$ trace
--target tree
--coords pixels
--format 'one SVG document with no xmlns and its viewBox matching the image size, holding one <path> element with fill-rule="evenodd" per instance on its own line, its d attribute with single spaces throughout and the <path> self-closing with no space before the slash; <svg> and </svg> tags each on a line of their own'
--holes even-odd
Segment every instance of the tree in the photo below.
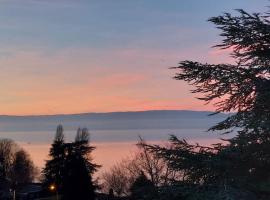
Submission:
<svg viewBox="0 0 270 200">
<path fill-rule="evenodd" d="M 111 190 L 116 193 L 114 194 L 119 197 L 122 196 L 128 196 L 129 194 L 130 185 L 134 182 L 133 181 L 134 177 L 131 177 L 131 175 L 127 167 L 127 160 L 122 160 L 122 161 L 118 163 L 113 166 L 107 171 L 103 173 L 101 177 L 103 182 L 102 183 L 102 188 L 105 193 L 107 193 Z"/>
<path fill-rule="evenodd" d="M 29 182 L 33 181 L 37 174 L 37 170 L 32 161 L 28 153 L 17 145 L 15 142 L 9 139 L 1 139 L 0 142 L 0 171 L 1 175 L 0 178 L 8 180 L 12 185 L 17 184 L 29 183 Z"/>
<path fill-rule="evenodd" d="M 103 182 L 102 186 L 104 191 L 107 192 L 111 189 L 115 192 L 117 196 L 130 196 L 130 188 L 138 176 L 139 177 L 142 171 L 146 177 L 151 181 L 153 185 L 158 186 L 163 186 L 168 185 L 171 181 L 175 179 L 177 174 L 174 170 L 170 169 L 164 159 L 156 156 L 148 151 L 143 145 L 138 145 L 138 151 L 133 154 L 128 158 L 121 161 L 113 166 L 107 171 L 102 174 L 102 178 Z M 143 143 L 145 142 L 141 139 L 139 140 Z"/>
<path fill-rule="evenodd" d="M 140 172 L 140 175 L 139 175 L 131 186 L 130 191 L 131 191 L 131 195 L 130 195 L 132 200 L 145 200 L 150 199 L 148 200 L 153 200 L 156 195 L 156 189 L 153 183 L 148 179 L 147 178 L 143 172 Z"/>
<path fill-rule="evenodd" d="M 46 189 L 52 184 L 55 184 L 57 187 L 57 191 L 61 192 L 63 185 L 64 171 L 66 154 L 64 136 L 64 131 L 62 125 L 59 125 L 57 128 L 54 140 L 50 149 L 50 153 L 49 154 L 50 160 L 47 161 L 45 167 L 42 172 L 43 176 L 43 183 Z"/>
<path fill-rule="evenodd" d="M 96 187 L 93 181 L 92 176 L 99 166 L 91 162 L 90 154 L 95 148 L 89 145 L 89 134 L 87 129 L 78 129 L 74 144 L 72 143 L 66 144 L 67 152 L 67 158 L 66 156 L 63 184 L 63 198 L 66 200 L 80 199 L 84 199 L 95 200 L 95 191 Z"/>
<path fill-rule="evenodd" d="M 190 144 L 186 141 L 172 136 L 170 140 L 173 147 L 168 148 L 156 145 L 151 145 L 143 144 L 148 151 L 166 160 L 170 167 L 182 174 L 182 178 L 176 183 L 172 185 L 171 189 L 182 194 L 187 199 L 270 199 L 270 123 L 270 89 L 270 22 L 268 13 L 259 14 L 259 13 L 250 14 L 242 10 L 238 10 L 240 16 L 233 16 L 227 12 L 221 16 L 210 18 L 209 21 L 214 23 L 222 32 L 221 34 L 224 38 L 221 44 L 215 46 L 222 49 L 232 49 L 232 56 L 236 60 L 235 64 L 215 64 L 201 63 L 187 60 L 179 63 L 179 66 L 174 68 L 178 71 L 174 78 L 178 80 L 184 80 L 196 88 L 191 92 L 203 95 L 199 99 L 208 103 L 215 102 L 216 109 L 216 113 L 223 112 L 233 112 L 228 118 L 209 129 L 212 131 L 223 131 L 223 133 L 236 132 L 236 136 L 227 140 L 228 144 L 223 143 L 212 145 L 212 147 L 204 147 L 197 144 Z"/>
<path fill-rule="evenodd" d="M 1 139 L 0 142 L 0 189 L 2 194 L 0 194 L 1 198 L 4 198 L 4 196 L 9 196 L 11 191 L 15 191 L 19 187 L 26 183 L 32 182 L 36 178 L 37 170 L 33 163 L 33 162 L 27 152 L 19 147 L 15 142 L 9 139 Z"/>
<path fill-rule="evenodd" d="M 9 139 L 1 139 L 0 142 L 0 169 L 1 169 L 0 173 L 0 177 L 4 179 L 8 179 L 11 173 L 10 169 L 11 169 L 12 164 L 14 160 L 14 157 L 15 153 L 18 149 L 18 148 L 17 144 L 13 141 Z"/>
<path fill-rule="evenodd" d="M 262 193 L 262 185 L 268 185 L 270 178 L 270 174 L 265 170 L 270 168 L 269 161 L 270 152 L 267 147 L 269 146 L 270 114 L 269 116 L 270 104 L 269 100 L 270 74 L 269 68 L 270 60 L 270 42 L 269 37 L 270 23 L 268 19 L 269 15 L 256 13 L 250 14 L 242 10 L 238 10 L 240 15 L 236 16 L 226 13 L 222 16 L 214 17 L 209 20 L 215 24 L 222 31 L 221 35 L 224 39 L 221 44 L 216 46 L 223 49 L 232 48 L 232 55 L 236 60 L 236 64 L 220 64 L 216 65 L 210 64 L 203 64 L 196 62 L 188 61 L 184 61 L 176 68 L 181 71 L 174 76 L 178 80 L 183 80 L 188 82 L 197 88 L 191 92 L 205 94 L 201 99 L 208 103 L 216 100 L 220 100 L 215 104 L 217 108 L 216 112 L 236 112 L 234 114 L 210 129 L 211 130 L 222 130 L 226 132 L 236 128 L 238 129 L 237 136 L 229 140 L 229 145 L 225 148 L 219 149 L 218 154 L 226 158 L 234 158 L 233 161 L 228 163 L 235 170 L 227 169 L 228 172 L 238 177 L 237 185 L 257 193 Z M 247 180 L 250 184 L 241 184 Z M 230 164 L 234 163 L 234 167 Z M 238 157 L 233 156 L 238 155 Z"/>
<path fill-rule="evenodd" d="M 14 192 L 13 191 L 14 198 L 13 196 L 14 199 L 16 195 L 16 191 L 21 187 L 22 187 L 26 184 L 32 183 L 35 179 L 38 173 L 38 171 L 30 157 L 28 153 L 22 149 L 21 149 L 14 154 L 14 160 L 11 166 L 10 170 L 10 174 L 9 179 L 11 187 Z"/>
<path fill-rule="evenodd" d="M 15 156 L 11 169 L 11 173 L 10 178 L 13 184 L 13 185 L 18 186 L 23 184 L 30 183 L 33 181 L 37 174 L 37 170 L 34 165 L 32 160 L 30 158 L 29 154 L 22 149 L 15 153 L 14 158 Z"/>
<path fill-rule="evenodd" d="M 217 108 L 216 112 L 235 112 L 235 114 L 227 118 L 226 120 L 211 128 L 211 130 L 227 130 L 231 128 L 241 128 L 247 133 L 257 132 L 255 134 L 263 133 L 270 130 L 269 121 L 269 114 L 270 108 L 269 99 L 270 73 L 269 69 L 270 59 L 270 46 L 269 37 L 270 23 L 268 19 L 268 14 L 261 14 L 257 13 L 251 14 L 239 9 L 240 16 L 233 16 L 227 12 L 221 16 L 211 18 L 208 20 L 212 22 L 222 31 L 221 36 L 225 37 L 221 44 L 215 46 L 224 49 L 232 49 L 232 57 L 236 59 L 235 64 L 204 64 L 187 60 L 180 62 L 179 66 L 174 69 L 179 70 L 174 79 L 186 81 L 197 88 L 191 92 L 196 93 L 205 94 L 200 99 L 208 103 L 217 100 L 215 104 Z"/>
<path fill-rule="evenodd" d="M 142 171 L 149 179 L 155 186 L 165 186 L 167 185 L 176 178 L 177 178 L 178 174 L 169 167 L 162 157 L 155 156 L 155 154 L 150 153 L 145 146 L 146 142 L 142 139 L 144 138 L 139 137 L 139 142 L 137 145 L 139 149 L 138 153 L 134 156 L 133 160 L 130 164 L 129 168 L 135 172 L 135 171 L 138 173 Z M 171 148 L 168 145 L 167 148 Z M 139 175 L 141 174 L 136 174 Z"/>
<path fill-rule="evenodd" d="M 48 189 L 51 184 L 55 185 L 58 193 L 62 194 L 64 200 L 83 199 L 88 199 L 90 200 L 95 198 L 95 191 L 96 187 L 92 180 L 92 176 L 99 166 L 100 165 L 92 164 L 91 153 L 95 148 L 89 145 L 89 133 L 87 129 L 78 129 L 76 137 L 74 142 L 68 143 L 64 141 L 63 127 L 61 125 L 57 127 L 56 135 L 54 141 L 50 150 L 50 155 L 51 159 L 47 161 L 46 165 L 43 171 L 44 178 L 43 182 L 44 186 Z"/>
</svg>

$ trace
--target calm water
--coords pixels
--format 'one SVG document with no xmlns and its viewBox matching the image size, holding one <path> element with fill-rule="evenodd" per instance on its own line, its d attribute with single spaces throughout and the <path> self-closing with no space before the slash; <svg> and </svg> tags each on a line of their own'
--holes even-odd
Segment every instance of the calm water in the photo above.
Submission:
<svg viewBox="0 0 270 200">
<path fill-rule="evenodd" d="M 206 132 L 205 129 L 146 129 L 144 130 L 96 130 L 90 131 L 92 145 L 96 146 L 96 149 L 93 153 L 93 157 L 95 162 L 103 166 L 102 170 L 107 169 L 115 163 L 128 156 L 133 152 L 136 151 L 136 145 L 139 136 L 143 137 L 146 141 L 158 143 L 162 142 L 166 142 L 170 134 L 176 135 L 180 138 L 184 138 L 194 142 L 198 142 L 207 145 L 217 142 L 219 137 L 217 134 Z M 0 132 L 1 138 L 10 138 L 19 143 L 22 147 L 28 151 L 35 163 L 39 168 L 42 168 L 47 157 L 49 149 L 55 133 L 54 131 L 29 131 L 25 132 L 15 131 L 16 132 L 9 131 L 7 132 Z M 65 131 L 66 141 L 72 141 L 76 135 L 76 130 Z"/>
<path fill-rule="evenodd" d="M 159 143 L 166 142 L 170 135 L 175 135 L 193 142 L 198 142 L 207 145 L 217 142 L 220 135 L 205 131 L 211 126 L 224 119 L 225 115 L 219 115 L 212 117 L 208 117 L 206 112 L 172 111 L 157 111 L 159 112 L 123 113 L 101 114 L 93 115 L 34 117 L 0 117 L 0 138 L 9 138 L 15 141 L 28 151 L 35 163 L 39 168 L 43 167 L 49 151 L 50 145 L 54 138 L 56 126 L 61 123 L 64 127 L 65 141 L 74 141 L 77 127 L 85 127 L 89 129 L 91 141 L 92 145 L 96 146 L 96 150 L 92 153 L 95 162 L 103 166 L 101 171 L 107 169 L 113 164 L 126 157 L 136 150 L 136 144 L 140 136 L 145 140 L 149 142 Z"/>
</svg>

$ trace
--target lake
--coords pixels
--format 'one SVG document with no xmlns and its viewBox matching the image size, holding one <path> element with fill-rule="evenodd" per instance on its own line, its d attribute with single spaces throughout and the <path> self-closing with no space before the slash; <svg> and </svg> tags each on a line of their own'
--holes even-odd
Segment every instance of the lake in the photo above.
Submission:
<svg viewBox="0 0 270 200">
<path fill-rule="evenodd" d="M 183 111 L 161 111 L 157 112 L 149 111 L 144 112 L 135 112 L 101 114 L 57 116 L 44 116 L 16 117 L 4 116 L 0 117 L 0 138 L 9 138 L 15 141 L 27 151 L 31 156 L 34 162 L 40 169 L 43 168 L 45 161 L 48 157 L 49 149 L 54 137 L 56 126 L 61 123 L 64 127 L 65 141 L 74 141 L 77 127 L 85 127 L 89 129 L 91 144 L 97 148 L 93 153 L 94 162 L 103 166 L 100 171 L 101 172 L 105 170 L 137 150 L 136 144 L 140 136 L 145 140 L 152 143 L 162 143 L 167 141 L 170 135 L 175 135 L 180 138 L 184 138 L 192 142 L 198 142 L 204 145 L 208 145 L 219 142 L 220 135 L 211 132 L 207 132 L 208 128 L 225 118 L 224 114 L 209 117 L 207 112 Z"/>
</svg>

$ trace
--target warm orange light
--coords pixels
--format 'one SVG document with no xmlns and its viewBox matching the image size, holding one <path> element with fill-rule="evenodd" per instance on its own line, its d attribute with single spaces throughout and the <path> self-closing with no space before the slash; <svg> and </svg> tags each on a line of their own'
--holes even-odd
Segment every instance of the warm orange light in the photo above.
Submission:
<svg viewBox="0 0 270 200">
<path fill-rule="evenodd" d="M 53 184 L 49 186 L 49 189 L 52 191 L 54 191 L 56 188 L 57 187 Z"/>
</svg>

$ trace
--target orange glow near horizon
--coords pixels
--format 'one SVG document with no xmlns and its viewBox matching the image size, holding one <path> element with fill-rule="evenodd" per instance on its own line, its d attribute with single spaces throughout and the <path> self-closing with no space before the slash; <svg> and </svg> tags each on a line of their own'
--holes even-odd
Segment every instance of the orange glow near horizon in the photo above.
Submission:
<svg viewBox="0 0 270 200">
<path fill-rule="evenodd" d="M 135 105 L 130 106 L 129 104 L 125 104 L 125 106 L 121 106 L 117 109 L 113 104 L 111 108 L 108 106 L 104 107 L 98 108 L 88 109 L 92 107 L 90 106 L 81 107 L 77 108 L 77 104 L 70 104 L 60 108 L 55 111 L 49 108 L 47 108 L 42 105 L 31 105 L 21 108 L 8 108 L 10 107 L 1 108 L 1 115 L 27 116 L 28 115 L 44 115 L 67 114 L 73 114 L 88 113 L 95 112 L 99 113 L 114 112 L 125 112 L 155 110 L 183 110 L 206 111 L 212 111 L 215 109 L 211 106 L 206 106 L 195 101 L 193 105 L 177 106 L 177 102 L 173 103 L 169 102 L 165 105 L 167 102 L 153 102 L 155 101 L 143 104 L 139 102 Z M 179 100 L 180 103 L 184 101 Z M 129 102 L 127 100 L 125 103 Z M 121 103 L 121 101 L 118 102 Z M 191 101 L 188 102 L 191 103 Z"/>
<path fill-rule="evenodd" d="M 192 87 L 181 81 L 172 80 L 175 71 L 167 68 L 170 66 L 176 66 L 179 60 L 193 57 L 194 51 L 182 55 L 183 58 L 178 58 L 178 53 L 173 51 L 149 50 L 138 50 L 140 49 L 99 52 L 91 49 L 61 50 L 58 54 L 50 55 L 45 54 L 36 50 L 20 51 L 16 52 L 11 56 L 0 59 L 0 66 L 4 66 L 0 77 L 2 81 L 0 88 L 2 95 L 0 98 L 0 114 L 7 115 L 29 115 L 52 114 L 67 114 L 91 112 L 137 111 L 146 110 L 214 110 L 211 105 L 205 106 L 203 102 L 197 100 L 195 95 L 189 92 Z M 216 55 L 219 53 L 215 50 L 211 50 L 204 55 L 205 59 L 201 62 L 208 60 L 215 62 L 231 61 L 225 57 L 225 58 L 217 60 Z M 9 74 L 12 74 L 13 78 L 11 80 Z M 139 63 L 135 61 L 142 59 Z"/>
<path fill-rule="evenodd" d="M 101 174 L 105 171 L 111 169 L 109 168 L 118 163 L 123 159 L 129 158 L 132 155 L 138 151 L 136 144 L 136 142 L 100 142 L 91 144 L 97 148 L 93 152 L 93 159 L 97 164 L 102 165 L 102 168 L 97 172 L 96 176 Z M 50 144 L 29 144 L 21 143 L 20 145 L 28 152 L 33 159 L 34 163 L 38 168 L 40 170 L 42 170 L 48 157 L 48 153 L 50 148 Z M 201 139 L 198 141 L 194 141 L 190 140 L 191 143 L 199 142 L 201 145 L 210 146 L 216 143 L 221 141 L 217 139 Z M 147 141 L 148 143 L 157 144 L 166 144 L 166 141 Z"/>
<path fill-rule="evenodd" d="M 24 0 L 5 0 L 0 2 L 1 17 L 0 22 L 1 31 L 0 64 L 1 71 L 0 76 L 0 115 L 33 115 L 66 114 L 93 112 L 135 111 L 150 110 L 214 110 L 214 106 L 206 105 L 194 97 L 198 95 L 191 94 L 189 85 L 182 81 L 177 81 L 172 79 L 176 71 L 168 68 L 177 66 L 180 61 L 189 60 L 205 63 L 231 63 L 235 61 L 229 56 L 232 49 L 221 50 L 217 48 L 210 48 L 222 42 L 221 30 L 217 29 L 213 23 L 207 22 L 208 18 L 220 15 L 225 12 L 231 13 L 236 8 L 241 8 L 249 12 L 264 12 L 266 4 L 249 0 L 229 1 L 174 1 L 170 2 L 158 1 L 149 2 L 145 1 L 79 1 L 65 0 L 61 1 L 43 0 Z"/>
</svg>

